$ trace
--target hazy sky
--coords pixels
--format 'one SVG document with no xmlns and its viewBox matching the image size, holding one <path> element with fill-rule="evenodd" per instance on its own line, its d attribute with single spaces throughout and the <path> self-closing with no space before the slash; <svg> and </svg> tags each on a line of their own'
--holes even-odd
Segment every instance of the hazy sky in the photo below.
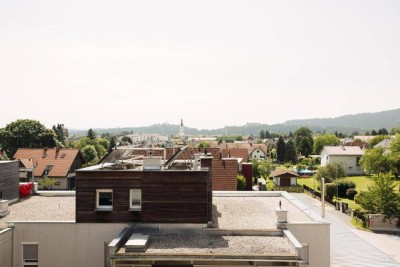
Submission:
<svg viewBox="0 0 400 267">
<path fill-rule="evenodd" d="M 247 122 L 276 123 L 299 118 L 332 117 L 363 112 L 376 112 L 400 107 L 400 1 L 369 0 L 263 1 L 132 1 L 58 1 L 34 1 L 0 0 L 0 127 L 20 118 L 36 119 L 48 126 L 62 122 L 69 128 L 140 126 L 166 122 L 179 124 L 181 116 L 187 126 L 202 128 L 215 128 L 227 125 L 241 125 Z"/>
</svg>

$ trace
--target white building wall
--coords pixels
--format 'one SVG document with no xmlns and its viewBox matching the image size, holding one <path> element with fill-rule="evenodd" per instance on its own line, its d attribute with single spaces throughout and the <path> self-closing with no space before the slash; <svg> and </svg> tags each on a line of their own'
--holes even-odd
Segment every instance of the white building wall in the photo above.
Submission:
<svg viewBox="0 0 400 267">
<path fill-rule="evenodd" d="M 345 170 L 347 175 L 361 175 L 365 174 L 361 166 L 357 166 L 357 158 L 361 158 L 361 156 L 337 155 L 330 155 L 332 156 L 328 156 L 328 160 L 327 160 L 325 165 L 322 164 L 322 157 L 321 160 L 321 166 L 326 166 L 326 164 L 331 163 L 338 163 L 342 165 Z"/>
<path fill-rule="evenodd" d="M 303 246 L 308 244 L 308 252 L 309 260 L 308 265 L 302 265 L 300 266 L 315 267 L 330 267 L 330 224 L 326 223 L 287 223 L 287 228 L 296 238 Z"/>
<path fill-rule="evenodd" d="M 262 150 L 255 150 L 250 154 L 250 158 L 253 159 L 263 159 L 267 156 L 265 154 Z"/>
<path fill-rule="evenodd" d="M 101 223 L 93 224 L 61 223 L 15 223 L 14 232 L 14 250 L 13 254 L 14 262 L 14 266 L 22 266 L 22 242 L 37 242 L 39 254 L 39 267 L 65 267 L 78 266 L 93 267 L 104 266 L 104 244 L 111 241 L 125 228 L 125 224 L 105 224 Z"/>
<path fill-rule="evenodd" d="M 12 229 L 8 228 L 6 229 L 0 230 L 0 266 L 3 267 L 12 267 Z"/>
</svg>

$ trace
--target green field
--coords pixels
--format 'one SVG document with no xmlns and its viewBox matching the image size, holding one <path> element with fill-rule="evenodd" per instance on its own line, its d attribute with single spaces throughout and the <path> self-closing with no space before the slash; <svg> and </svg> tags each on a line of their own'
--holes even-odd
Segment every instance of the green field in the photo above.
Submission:
<svg viewBox="0 0 400 267">
<path fill-rule="evenodd" d="M 344 178 L 346 180 L 353 181 L 356 185 L 356 190 L 359 191 L 367 191 L 369 186 L 373 186 L 373 177 L 363 176 L 349 176 Z M 301 185 L 305 184 L 311 188 L 314 188 L 314 178 L 315 176 L 308 178 L 298 178 L 298 184 Z M 394 182 L 396 186 L 395 191 L 399 191 L 400 184 L 399 180 L 394 181 Z M 315 180 L 315 189 L 318 191 L 317 187 L 319 183 L 319 182 L 316 177 Z"/>
<path fill-rule="evenodd" d="M 343 178 L 346 180 L 353 181 L 356 185 L 356 189 L 358 192 L 363 191 L 367 191 L 369 186 L 372 186 L 374 182 L 372 175 L 371 177 L 365 176 L 350 176 Z M 314 178 L 315 180 L 315 190 L 319 192 L 318 188 L 319 182 L 315 176 L 308 178 L 298 178 L 298 184 L 301 185 L 305 184 L 311 188 L 314 188 Z M 351 209 L 361 209 L 361 207 L 352 200 L 350 200 L 346 198 L 338 198 L 337 201 L 347 203 Z M 396 186 L 395 190 L 399 193 L 400 181 L 398 180 L 394 181 L 394 182 Z"/>
</svg>

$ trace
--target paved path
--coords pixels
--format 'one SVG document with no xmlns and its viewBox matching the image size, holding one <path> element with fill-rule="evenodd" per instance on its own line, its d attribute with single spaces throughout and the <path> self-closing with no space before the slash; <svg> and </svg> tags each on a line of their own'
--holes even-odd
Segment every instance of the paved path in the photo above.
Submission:
<svg viewBox="0 0 400 267">
<path fill-rule="evenodd" d="M 348 267 L 352 266 L 367 267 L 400 267 L 400 238 L 396 240 L 395 236 L 386 235 L 383 237 L 379 234 L 369 233 L 355 229 L 352 225 L 348 223 L 349 217 L 329 206 L 326 206 L 326 220 L 331 223 L 331 267 Z M 321 215 L 321 202 L 303 194 L 292 193 L 291 195 L 298 199 L 305 205 L 309 207 L 311 212 L 316 212 Z M 391 240 L 391 242 L 385 242 L 386 237 L 386 241 Z M 394 261 L 398 258 L 399 262 Z"/>
</svg>

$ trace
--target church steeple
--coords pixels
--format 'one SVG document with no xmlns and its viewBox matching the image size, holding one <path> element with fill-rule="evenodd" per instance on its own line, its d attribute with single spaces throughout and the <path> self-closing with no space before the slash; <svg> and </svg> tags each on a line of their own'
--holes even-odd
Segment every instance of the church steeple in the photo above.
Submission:
<svg viewBox="0 0 400 267">
<path fill-rule="evenodd" d="M 184 137 L 185 133 L 184 135 L 184 129 L 183 120 L 181 117 L 181 122 L 179 131 L 178 135 L 180 138 Z"/>
</svg>

